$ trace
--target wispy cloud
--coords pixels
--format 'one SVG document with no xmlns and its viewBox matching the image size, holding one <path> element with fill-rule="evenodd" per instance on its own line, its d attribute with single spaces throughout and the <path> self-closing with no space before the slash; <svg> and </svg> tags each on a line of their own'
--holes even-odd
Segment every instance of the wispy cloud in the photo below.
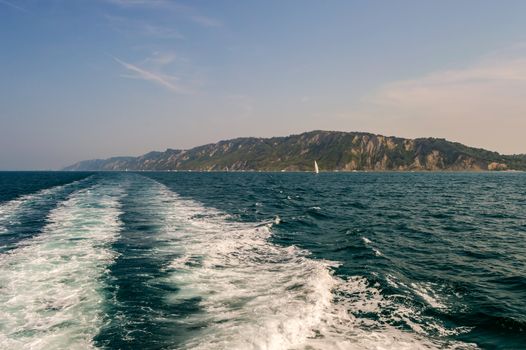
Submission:
<svg viewBox="0 0 526 350">
<path fill-rule="evenodd" d="M 155 10 L 170 11 L 181 15 L 187 19 L 203 27 L 212 28 L 223 27 L 223 22 L 215 18 L 203 14 L 196 8 L 173 1 L 165 0 L 104 0 L 117 6 L 130 8 L 137 7 Z"/>
<path fill-rule="evenodd" d="M 204 27 L 222 27 L 223 23 L 220 21 L 216 19 L 209 17 L 201 15 L 191 15 L 190 18 L 192 21 Z"/>
<path fill-rule="evenodd" d="M 155 25 L 143 20 L 139 20 L 131 19 L 119 16 L 109 15 L 105 15 L 105 18 L 114 29 L 120 32 L 127 33 L 137 33 L 141 35 L 164 39 L 184 39 L 184 36 L 177 30 L 171 27 L 159 25 Z"/>
<path fill-rule="evenodd" d="M 172 5 L 173 3 L 169 1 L 165 0 L 105 0 L 108 2 L 117 5 L 127 7 L 137 6 L 158 7 L 164 7 Z"/>
<path fill-rule="evenodd" d="M 407 136 L 416 136 L 431 135 L 451 138 L 472 144 L 508 152 L 526 152 L 526 140 L 522 135 L 526 125 L 526 50 L 517 50 L 517 46 L 512 50 L 503 50 L 499 53 L 492 53 L 463 68 L 438 71 L 413 79 L 388 83 L 380 87 L 376 92 L 365 99 L 359 108 L 355 111 L 355 115 L 360 115 L 366 128 Z"/>
<path fill-rule="evenodd" d="M 464 69 L 450 70 L 435 72 L 417 79 L 389 83 L 384 86 L 372 97 L 371 102 L 381 105 L 412 107 L 424 105 L 428 106 L 435 103 L 468 102 L 490 94 L 494 97 L 488 101 L 479 101 L 478 105 L 490 103 L 500 97 L 510 97 L 515 96 L 514 90 L 520 86 L 526 87 L 526 57 L 503 60 L 497 60 L 489 62 L 480 62 Z"/>
<path fill-rule="evenodd" d="M 146 23 L 142 23 L 140 29 L 143 34 L 159 38 L 163 38 L 170 39 L 170 38 L 177 39 L 184 39 L 184 36 L 178 31 L 172 28 L 154 25 Z"/>
<path fill-rule="evenodd" d="M 160 85 L 169 90 L 178 93 L 186 93 L 189 91 L 181 85 L 180 85 L 178 77 L 148 70 L 144 68 L 138 66 L 124 61 L 116 57 L 113 57 L 114 60 L 126 69 L 132 73 L 132 75 L 124 75 L 124 77 L 129 78 L 140 79 L 154 83 Z"/>
<path fill-rule="evenodd" d="M 27 12 L 27 9 L 26 9 L 19 5 L 7 0 L 0 0 L 0 4 L 3 4 L 8 6 L 12 8 L 23 12 Z"/>
<path fill-rule="evenodd" d="M 161 68 L 164 66 L 169 65 L 175 62 L 178 57 L 176 53 L 172 52 L 166 52 L 156 51 L 149 57 L 145 59 L 145 63 L 150 63 L 159 68 Z"/>
</svg>

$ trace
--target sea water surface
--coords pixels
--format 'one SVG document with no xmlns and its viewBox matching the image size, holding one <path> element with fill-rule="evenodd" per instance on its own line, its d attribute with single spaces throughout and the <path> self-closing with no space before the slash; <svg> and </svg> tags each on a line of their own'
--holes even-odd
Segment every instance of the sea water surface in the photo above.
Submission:
<svg viewBox="0 0 526 350">
<path fill-rule="evenodd" d="M 264 173 L 110 172 L 106 173 L 0 172 L 0 349 L 460 349 L 526 349 L 526 173 Z"/>
</svg>

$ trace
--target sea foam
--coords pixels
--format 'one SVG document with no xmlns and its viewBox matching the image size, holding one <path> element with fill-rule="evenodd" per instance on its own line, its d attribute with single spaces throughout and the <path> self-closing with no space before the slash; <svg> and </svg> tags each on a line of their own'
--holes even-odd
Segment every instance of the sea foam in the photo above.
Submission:
<svg viewBox="0 0 526 350">
<path fill-rule="evenodd" d="M 164 234 L 167 241 L 171 239 L 181 255 L 166 268 L 171 271 L 166 281 L 174 284 L 178 290 L 168 296 L 166 302 L 176 304 L 186 300 L 199 299 L 202 311 L 186 316 L 184 323 L 201 327 L 200 334 L 188 339 L 182 347 L 188 349 L 390 349 L 438 348 L 445 345 L 429 340 L 424 330 L 415 325 L 413 331 L 404 331 L 393 326 L 380 318 L 383 308 L 399 308 L 398 315 L 411 312 L 383 297 L 380 291 L 361 276 L 345 279 L 335 276 L 333 272 L 338 262 L 315 259 L 307 251 L 294 246 L 282 246 L 271 243 L 272 223 L 260 224 L 237 222 L 218 210 L 206 207 L 195 201 L 182 198 L 159 183 L 156 199 L 164 204 Z M 365 317 L 372 314 L 378 317 Z"/>
<path fill-rule="evenodd" d="M 64 185 L 55 186 L 43 189 L 31 194 L 26 194 L 14 199 L 1 203 L 0 204 L 0 235 L 6 234 L 10 234 L 10 227 L 17 224 L 21 224 L 22 218 L 23 215 L 33 212 L 41 207 L 56 201 L 56 197 L 60 194 L 67 191 L 73 191 L 78 186 L 86 183 L 90 177 L 84 179 L 75 181 Z"/>
<path fill-rule="evenodd" d="M 100 278 L 105 272 L 106 267 L 114 258 L 114 254 L 108 247 L 119 233 L 119 198 L 121 192 L 117 185 L 102 184 L 89 189 L 81 190 L 74 193 L 49 214 L 47 224 L 40 235 L 25 241 L 17 248 L 0 256 L 0 305 L 0 349 L 76 349 L 91 348 L 92 339 L 101 325 L 101 306 L 104 298 L 101 292 Z"/>
</svg>

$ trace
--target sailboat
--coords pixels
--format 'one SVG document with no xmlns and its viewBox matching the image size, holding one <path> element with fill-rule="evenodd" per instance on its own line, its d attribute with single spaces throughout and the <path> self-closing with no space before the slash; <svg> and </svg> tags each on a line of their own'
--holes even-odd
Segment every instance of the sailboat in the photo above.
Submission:
<svg viewBox="0 0 526 350">
<path fill-rule="evenodd" d="M 318 165 L 316 161 L 314 161 L 314 171 L 317 175 L 319 173 L 319 169 Z"/>
</svg>

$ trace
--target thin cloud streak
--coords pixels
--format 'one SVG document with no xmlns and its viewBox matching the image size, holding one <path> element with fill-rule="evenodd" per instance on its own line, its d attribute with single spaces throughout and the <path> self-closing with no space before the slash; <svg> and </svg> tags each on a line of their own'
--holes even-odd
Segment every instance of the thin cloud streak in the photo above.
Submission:
<svg viewBox="0 0 526 350">
<path fill-rule="evenodd" d="M 150 71 L 132 64 L 123 61 L 117 57 L 113 57 L 114 60 L 129 71 L 134 73 L 134 75 L 130 76 L 125 75 L 124 77 L 129 78 L 136 78 L 155 83 L 164 87 L 171 91 L 178 93 L 182 93 L 189 92 L 181 86 L 174 81 L 179 80 L 177 77 L 158 73 Z"/>
<path fill-rule="evenodd" d="M 437 71 L 415 79 L 391 82 L 382 86 L 373 94 L 365 99 L 351 114 L 360 119 L 365 127 L 379 132 L 411 137 L 430 135 L 444 137 L 473 145 L 508 153 L 526 153 L 526 143 L 522 134 L 526 127 L 526 103 L 526 52 L 512 56 L 506 55 L 494 55 L 489 59 L 485 57 L 471 65 L 461 69 Z"/>
<path fill-rule="evenodd" d="M 464 69 L 443 71 L 430 74 L 421 78 L 387 84 L 378 91 L 371 101 L 379 104 L 407 106 L 426 104 L 433 102 L 446 102 L 445 97 L 455 98 L 456 101 L 461 101 L 469 96 L 474 97 L 479 96 L 483 93 L 491 91 L 499 96 L 513 96 L 513 91 L 520 85 L 526 85 L 526 57 L 507 60 L 498 60 L 490 62 L 482 62 Z"/>
<path fill-rule="evenodd" d="M 201 14 L 194 7 L 189 6 L 166 0 L 104 0 L 110 3 L 118 6 L 130 8 L 133 7 L 140 7 L 155 10 L 155 9 L 170 10 L 181 14 L 191 21 L 203 27 L 210 28 L 216 28 L 223 27 L 223 22 L 217 19 Z"/>
<path fill-rule="evenodd" d="M 108 2 L 117 5 L 125 7 L 141 6 L 148 7 L 165 7 L 170 5 L 171 3 L 169 1 L 163 0 L 105 0 Z"/>
<path fill-rule="evenodd" d="M 12 3 L 12 2 L 5 0 L 0 0 L 0 4 L 4 4 L 10 7 L 23 12 L 28 12 L 27 9 L 26 9 L 22 7 Z"/>
<path fill-rule="evenodd" d="M 163 39 L 186 39 L 180 32 L 173 28 L 164 26 L 155 25 L 142 20 L 135 20 L 123 17 L 110 15 L 108 14 L 104 16 L 113 29 L 120 32 L 125 33 L 133 32 L 141 35 Z"/>
<path fill-rule="evenodd" d="M 149 24 L 144 23 L 141 28 L 142 33 L 143 33 L 150 36 L 169 39 L 171 38 L 176 39 L 184 39 L 184 36 L 176 30 L 166 27 L 157 26 Z"/>
<path fill-rule="evenodd" d="M 218 27 L 222 27 L 223 23 L 220 21 L 216 19 L 201 15 L 192 15 L 190 17 L 192 21 L 204 27 L 210 27 L 208 28 Z"/>
<path fill-rule="evenodd" d="M 173 63 L 177 60 L 178 56 L 173 52 L 160 52 L 158 51 L 153 53 L 150 57 L 146 58 L 144 62 L 149 63 L 158 67 L 161 68 L 165 66 L 169 65 Z"/>
</svg>

